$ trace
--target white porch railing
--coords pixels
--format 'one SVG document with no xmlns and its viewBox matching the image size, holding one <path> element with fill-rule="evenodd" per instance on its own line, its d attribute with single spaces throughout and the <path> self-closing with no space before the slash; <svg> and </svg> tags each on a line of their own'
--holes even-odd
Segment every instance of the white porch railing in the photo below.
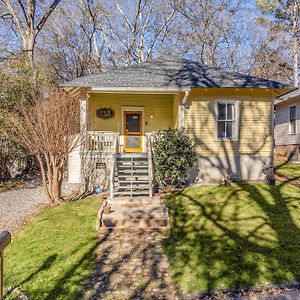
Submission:
<svg viewBox="0 0 300 300">
<path fill-rule="evenodd" d="M 148 163 L 148 167 L 149 185 L 149 197 L 153 197 L 153 187 L 154 183 L 153 168 L 152 150 L 152 134 L 146 134 L 147 140 L 147 149 Z"/>
<path fill-rule="evenodd" d="M 86 151 L 90 151 L 111 152 L 115 152 L 115 139 L 118 138 L 118 133 L 113 132 L 93 131 L 87 131 L 85 136 L 84 149 Z"/>
<path fill-rule="evenodd" d="M 110 174 L 110 198 L 113 198 L 114 193 L 114 187 L 115 171 L 117 162 L 118 148 L 118 136 L 115 136 L 114 139 L 114 152 L 112 164 Z"/>
</svg>

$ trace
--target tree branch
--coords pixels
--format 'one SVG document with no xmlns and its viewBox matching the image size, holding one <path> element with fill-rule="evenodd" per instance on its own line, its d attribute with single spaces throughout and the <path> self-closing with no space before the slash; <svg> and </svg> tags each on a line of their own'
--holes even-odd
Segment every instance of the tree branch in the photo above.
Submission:
<svg viewBox="0 0 300 300">
<path fill-rule="evenodd" d="M 43 27 L 46 22 L 50 16 L 51 14 L 54 10 L 61 0 L 54 0 L 52 4 L 50 5 L 45 13 L 41 19 L 35 30 L 36 32 L 37 35 Z"/>
</svg>

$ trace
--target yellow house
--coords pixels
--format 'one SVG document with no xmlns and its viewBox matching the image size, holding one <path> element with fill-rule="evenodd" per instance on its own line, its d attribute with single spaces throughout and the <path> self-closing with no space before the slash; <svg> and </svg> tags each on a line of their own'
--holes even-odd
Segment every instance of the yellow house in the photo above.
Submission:
<svg viewBox="0 0 300 300">
<path fill-rule="evenodd" d="M 273 165 L 273 123 L 274 99 L 292 89 L 281 83 L 223 70 L 188 60 L 169 56 L 94 75 L 85 76 L 63 84 L 64 88 L 72 95 L 79 98 L 81 103 L 81 129 L 85 137 L 84 142 L 77 150 L 70 154 L 68 165 L 69 182 L 90 184 L 91 178 L 97 179 L 95 184 L 104 188 L 110 187 L 111 195 L 139 195 L 145 193 L 152 195 L 153 177 L 151 143 L 151 133 L 171 128 L 184 127 L 196 144 L 198 156 L 198 167 L 191 176 L 195 182 L 218 181 L 227 176 L 239 180 L 263 180 L 262 170 L 265 165 Z"/>
</svg>

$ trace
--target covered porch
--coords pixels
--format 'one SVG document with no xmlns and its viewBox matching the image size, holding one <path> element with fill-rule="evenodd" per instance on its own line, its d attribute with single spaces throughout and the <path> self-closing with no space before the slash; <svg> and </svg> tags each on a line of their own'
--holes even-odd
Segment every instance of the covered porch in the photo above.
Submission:
<svg viewBox="0 0 300 300">
<path fill-rule="evenodd" d="M 100 152 L 111 153 L 115 151 L 119 153 L 128 152 L 128 153 L 147 152 L 147 137 L 152 133 L 170 128 L 176 128 L 182 123 L 183 119 L 181 116 L 182 106 L 182 93 L 176 92 L 147 93 L 143 92 L 137 93 L 108 93 L 90 91 L 81 96 L 81 129 L 84 133 L 83 151 Z"/>
</svg>

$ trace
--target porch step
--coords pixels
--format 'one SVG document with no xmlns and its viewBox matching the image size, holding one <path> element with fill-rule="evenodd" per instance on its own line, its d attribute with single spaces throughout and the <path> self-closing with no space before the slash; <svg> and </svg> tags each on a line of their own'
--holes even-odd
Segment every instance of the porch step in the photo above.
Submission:
<svg viewBox="0 0 300 300">
<path fill-rule="evenodd" d="M 116 182 L 116 183 L 123 184 L 123 183 L 134 184 L 149 184 L 149 180 L 129 180 L 131 181 L 123 180 L 119 180 L 117 181 Z"/>
<path fill-rule="evenodd" d="M 137 196 L 149 195 L 149 191 L 150 187 L 149 182 L 148 157 L 148 153 L 120 153 L 117 157 L 116 169 L 115 170 L 114 183 L 113 196 L 128 196 L 130 197 Z"/>
<path fill-rule="evenodd" d="M 147 177 L 148 180 L 148 176 L 147 175 L 149 174 L 135 174 L 133 175 L 129 174 L 131 175 L 127 174 L 119 174 L 115 177 L 118 178 L 134 178 L 143 177 L 143 178 Z"/>
<path fill-rule="evenodd" d="M 147 164 L 139 165 L 126 165 L 122 164 L 124 165 L 118 165 L 118 168 L 121 169 L 146 169 L 148 168 L 148 164 L 146 165 Z"/>
<path fill-rule="evenodd" d="M 125 185 L 121 185 L 114 187 L 117 189 L 115 190 L 126 189 L 145 189 L 149 188 L 149 182 L 148 184 L 138 185 L 129 185 L 131 184 Z"/>
<path fill-rule="evenodd" d="M 131 175 L 135 174 L 139 174 L 143 175 L 148 174 L 148 169 L 137 169 L 139 170 L 133 169 L 124 169 L 120 170 L 119 168 L 118 173 L 118 174 L 122 174 L 120 175 L 127 174 L 131 174 Z"/>
<path fill-rule="evenodd" d="M 132 191 L 116 191 L 115 190 L 114 195 L 118 196 L 119 195 L 133 196 L 132 195 L 138 196 L 145 195 L 149 195 L 149 190 L 147 189 L 148 190 Z"/>
</svg>

